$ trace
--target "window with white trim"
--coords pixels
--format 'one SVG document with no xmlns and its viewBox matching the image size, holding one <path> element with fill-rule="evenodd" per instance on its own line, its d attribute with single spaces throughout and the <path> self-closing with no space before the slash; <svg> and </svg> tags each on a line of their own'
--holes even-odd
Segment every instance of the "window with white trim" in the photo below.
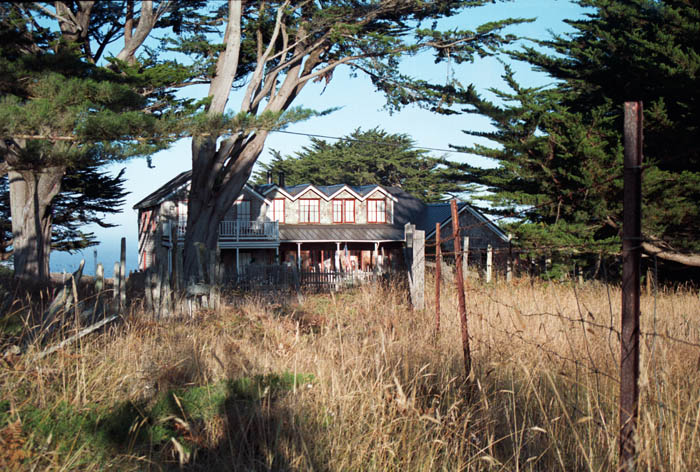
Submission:
<svg viewBox="0 0 700 472">
<path fill-rule="evenodd" d="M 386 205 L 385 200 L 372 199 L 367 201 L 367 219 L 368 223 L 386 223 Z"/>
<path fill-rule="evenodd" d="M 352 199 L 337 199 L 332 201 L 333 207 L 333 223 L 355 223 L 355 201 Z"/>
<path fill-rule="evenodd" d="M 276 221 L 284 224 L 285 218 L 285 199 L 274 199 L 272 202 L 272 221 Z"/>
<path fill-rule="evenodd" d="M 320 223 L 320 199 L 299 199 L 299 223 Z"/>
</svg>

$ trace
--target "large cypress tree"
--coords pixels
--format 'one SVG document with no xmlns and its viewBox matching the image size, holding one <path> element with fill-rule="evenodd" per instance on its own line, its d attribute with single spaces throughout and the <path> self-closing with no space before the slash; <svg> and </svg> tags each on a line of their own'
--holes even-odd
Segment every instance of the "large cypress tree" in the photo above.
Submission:
<svg viewBox="0 0 700 472">
<path fill-rule="evenodd" d="M 104 221 L 104 216 L 108 214 L 121 213 L 125 196 L 123 171 L 114 176 L 100 170 L 96 163 L 92 163 L 67 169 L 61 181 L 61 191 L 54 199 L 51 206 L 52 218 L 51 250 L 75 251 L 99 244 L 94 235 L 81 229 L 88 224 L 96 224 L 104 228 L 114 227 L 116 225 Z M 9 259 L 12 255 L 12 230 L 10 210 L 10 200 L 8 176 L 0 176 L 0 261 Z"/>
<path fill-rule="evenodd" d="M 168 124 L 175 113 L 182 112 L 181 102 L 175 99 L 170 86 L 187 82 L 196 72 L 168 61 L 161 61 L 152 53 L 138 60 L 136 53 L 148 36 L 159 25 L 179 30 L 188 25 L 185 14 L 201 6 L 201 2 L 162 1 L 155 5 L 152 1 L 134 2 L 76 2 L 67 0 L 48 3 L 0 4 L 0 172 L 8 174 L 14 267 L 16 277 L 41 283 L 48 279 L 51 244 L 57 238 L 68 237 L 61 245 L 68 247 L 89 243 L 77 232 L 76 222 L 93 220 L 88 203 L 99 202 L 102 197 L 89 193 L 92 183 L 107 183 L 97 169 L 105 163 L 148 154 L 167 145 L 172 134 Z M 119 179 L 104 187 L 105 198 L 98 206 L 120 202 Z M 119 46 L 108 55 L 109 47 L 118 40 L 124 42 Z M 61 231 L 53 232 L 53 221 L 59 221 Z M 63 183 L 68 184 L 65 195 L 60 197 Z"/>
<path fill-rule="evenodd" d="M 234 115 L 224 114 L 232 87 L 242 87 L 245 91 L 235 118 L 251 124 L 246 127 L 209 126 L 209 133 L 193 137 L 192 147 L 192 183 L 188 200 L 188 216 L 184 250 L 184 270 L 186 277 L 197 276 L 197 245 L 202 244 L 213 251 L 217 244 L 219 223 L 239 194 L 250 176 L 270 130 L 294 110 L 293 104 L 307 83 L 316 80 L 331 82 L 335 69 L 346 64 L 354 73 L 366 73 L 378 90 L 386 93 L 389 107 L 396 108 L 416 101 L 435 109 L 448 108 L 457 85 L 435 86 L 425 81 L 401 73 L 398 68 L 402 58 L 424 51 L 434 51 L 437 63 L 448 58 L 456 62 L 471 61 L 476 57 L 486 55 L 514 38 L 502 34 L 503 27 L 522 20 L 507 20 L 488 23 L 470 31 L 454 29 L 444 31 L 438 30 L 438 20 L 489 2 L 458 0 L 348 0 L 316 1 L 276 0 L 256 2 L 230 0 L 220 17 L 226 19 L 223 47 L 213 51 L 199 48 L 200 52 L 216 59 L 215 67 L 207 69 L 210 85 L 205 113 L 212 123 L 218 121 L 226 125 Z M 183 46 L 195 51 L 199 42 L 195 39 L 183 38 Z"/>
<path fill-rule="evenodd" d="M 294 155 L 283 157 L 279 152 L 273 151 L 273 159 L 269 164 L 263 163 L 256 177 L 257 183 L 263 183 L 268 171 L 276 175 L 283 171 L 287 185 L 306 183 L 317 185 L 347 184 L 352 185 L 365 185 L 376 184 L 394 187 L 399 187 L 426 202 L 440 201 L 448 195 L 464 191 L 464 186 L 458 182 L 459 173 L 453 164 L 443 157 L 432 157 L 428 150 L 416 148 L 414 140 L 404 134 L 392 134 L 377 128 L 366 131 L 357 130 L 334 143 L 312 137 L 310 146 L 305 147 Z"/>
<path fill-rule="evenodd" d="M 680 264 L 700 267 L 700 153 L 697 142 L 700 108 L 696 91 L 700 86 L 700 10 L 698 2 L 675 0 L 579 0 L 580 5 L 591 8 L 584 19 L 567 21 L 576 30 L 511 54 L 514 59 L 524 61 L 555 79 L 553 87 L 521 88 L 509 68 L 505 74 L 510 91 L 491 90 L 499 97 L 497 102 L 470 97 L 468 111 L 490 117 L 496 131 L 468 133 L 498 142 L 499 148 L 476 146 L 469 150 L 499 161 L 496 169 L 465 168 L 466 180 L 490 189 L 489 199 L 502 215 L 524 216 L 514 228 L 522 244 L 543 247 L 569 247 L 571 252 L 605 253 L 619 251 L 622 217 L 622 111 L 624 101 L 644 100 L 643 251 Z"/>
</svg>

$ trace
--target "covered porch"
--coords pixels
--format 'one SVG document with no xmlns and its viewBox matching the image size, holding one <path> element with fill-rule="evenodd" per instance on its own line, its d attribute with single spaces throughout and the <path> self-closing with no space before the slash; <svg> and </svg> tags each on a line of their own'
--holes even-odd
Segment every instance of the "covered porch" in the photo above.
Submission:
<svg viewBox="0 0 700 472">
<path fill-rule="evenodd" d="M 281 262 L 294 265 L 301 271 L 318 272 L 368 272 L 373 271 L 384 272 L 397 269 L 403 262 L 403 243 L 395 241 L 337 241 L 333 242 L 323 241 L 299 241 L 295 242 L 281 242 L 280 249 Z"/>
</svg>

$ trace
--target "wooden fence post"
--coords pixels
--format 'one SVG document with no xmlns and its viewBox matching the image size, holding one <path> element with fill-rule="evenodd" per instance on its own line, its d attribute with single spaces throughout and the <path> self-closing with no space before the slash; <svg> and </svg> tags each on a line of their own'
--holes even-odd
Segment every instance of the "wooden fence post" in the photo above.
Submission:
<svg viewBox="0 0 700 472">
<path fill-rule="evenodd" d="M 439 334 L 440 328 L 440 295 L 441 273 L 441 265 L 442 255 L 441 246 L 440 223 L 437 221 L 435 234 L 436 242 L 436 258 L 435 281 L 435 296 L 436 334 Z"/>
<path fill-rule="evenodd" d="M 120 297 L 120 311 L 126 307 L 126 238 L 122 236 L 121 240 L 120 263 L 120 277 L 119 281 L 120 285 L 119 287 Z"/>
<path fill-rule="evenodd" d="M 487 246 L 487 250 L 486 273 L 486 282 L 489 283 L 492 281 L 492 275 L 493 253 L 493 248 L 490 244 L 488 245 Z"/>
<path fill-rule="evenodd" d="M 96 267 L 96 271 L 95 290 L 98 295 L 103 291 L 104 287 L 104 266 L 100 263 L 98 263 Z"/>
<path fill-rule="evenodd" d="M 166 317 L 170 315 L 170 286 L 168 276 L 167 252 L 164 250 L 162 251 L 164 256 L 162 261 L 159 265 L 160 296 L 159 297 L 160 301 L 159 312 L 159 318 Z"/>
<path fill-rule="evenodd" d="M 119 314 L 120 310 L 119 303 L 120 298 L 119 293 L 121 284 L 120 281 L 120 266 L 119 262 L 115 262 L 114 264 L 113 286 L 112 303 L 114 306 L 114 308 Z"/>
<path fill-rule="evenodd" d="M 104 288 L 104 268 L 102 264 L 98 263 L 95 267 L 95 302 L 93 310 L 93 319 L 97 319 L 98 313 L 98 309 L 102 311 L 101 315 L 106 317 L 106 312 L 103 300 L 102 292 Z"/>
<path fill-rule="evenodd" d="M 638 383 L 640 354 L 639 350 L 640 302 L 641 224 L 642 158 L 643 113 L 641 102 L 624 102 L 624 165 L 622 254 L 623 260 L 621 318 L 621 351 L 619 407 L 620 411 L 619 451 L 620 456 L 619 469 L 630 472 L 636 470 L 636 433 L 639 405 L 638 401 L 639 391 Z"/>
<path fill-rule="evenodd" d="M 423 310 L 425 307 L 424 291 L 425 293 L 425 232 L 421 230 L 417 230 L 413 232 L 412 257 L 412 266 L 411 271 L 413 283 L 411 289 L 411 296 L 413 308 L 417 310 Z"/>
<path fill-rule="evenodd" d="M 466 313 L 466 305 L 464 289 L 464 278 L 462 262 L 463 258 L 460 241 L 460 230 L 458 220 L 457 202 L 454 198 L 451 202 L 452 225 L 454 244 L 454 250 L 456 259 L 457 285 L 459 313 L 461 326 L 461 332 L 464 360 L 465 376 L 469 378 L 471 370 L 471 361 L 468 328 Z"/>
<path fill-rule="evenodd" d="M 209 251 L 209 284 L 210 288 L 209 299 L 209 307 L 212 309 L 217 309 L 219 304 L 219 285 L 220 281 L 219 279 L 218 256 L 218 248 L 213 250 Z"/>
<path fill-rule="evenodd" d="M 145 304 L 146 311 L 150 311 L 154 310 L 152 285 L 153 281 L 152 272 L 153 272 L 151 267 L 148 267 L 145 272 L 144 277 Z"/>
<path fill-rule="evenodd" d="M 178 244 L 176 247 L 176 263 L 175 267 L 176 283 L 176 292 L 184 291 L 185 287 L 184 275 L 183 266 L 183 248 Z"/>
<path fill-rule="evenodd" d="M 170 256 L 171 258 L 170 263 L 171 267 L 170 286 L 173 291 L 177 292 L 178 288 L 177 283 L 179 275 L 177 264 L 178 250 L 177 252 L 178 242 L 178 233 L 176 221 L 171 224 L 170 240 L 171 244 Z"/>
<path fill-rule="evenodd" d="M 153 289 L 153 295 L 152 299 L 153 309 L 153 314 L 156 319 L 160 318 L 161 302 L 161 289 L 162 281 L 161 277 L 160 268 L 157 263 L 152 272 L 152 278 L 156 280 Z"/>
</svg>

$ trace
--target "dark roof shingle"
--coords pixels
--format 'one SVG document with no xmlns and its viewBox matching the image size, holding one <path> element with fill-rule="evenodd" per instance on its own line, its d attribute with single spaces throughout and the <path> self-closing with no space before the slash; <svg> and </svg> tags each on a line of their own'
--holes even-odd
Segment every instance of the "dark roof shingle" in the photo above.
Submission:
<svg viewBox="0 0 700 472">
<path fill-rule="evenodd" d="M 370 224 L 305 225 L 289 225 L 281 224 L 279 228 L 281 242 L 314 241 L 400 241 L 404 240 L 404 231 L 403 227 L 394 225 Z"/>
</svg>

